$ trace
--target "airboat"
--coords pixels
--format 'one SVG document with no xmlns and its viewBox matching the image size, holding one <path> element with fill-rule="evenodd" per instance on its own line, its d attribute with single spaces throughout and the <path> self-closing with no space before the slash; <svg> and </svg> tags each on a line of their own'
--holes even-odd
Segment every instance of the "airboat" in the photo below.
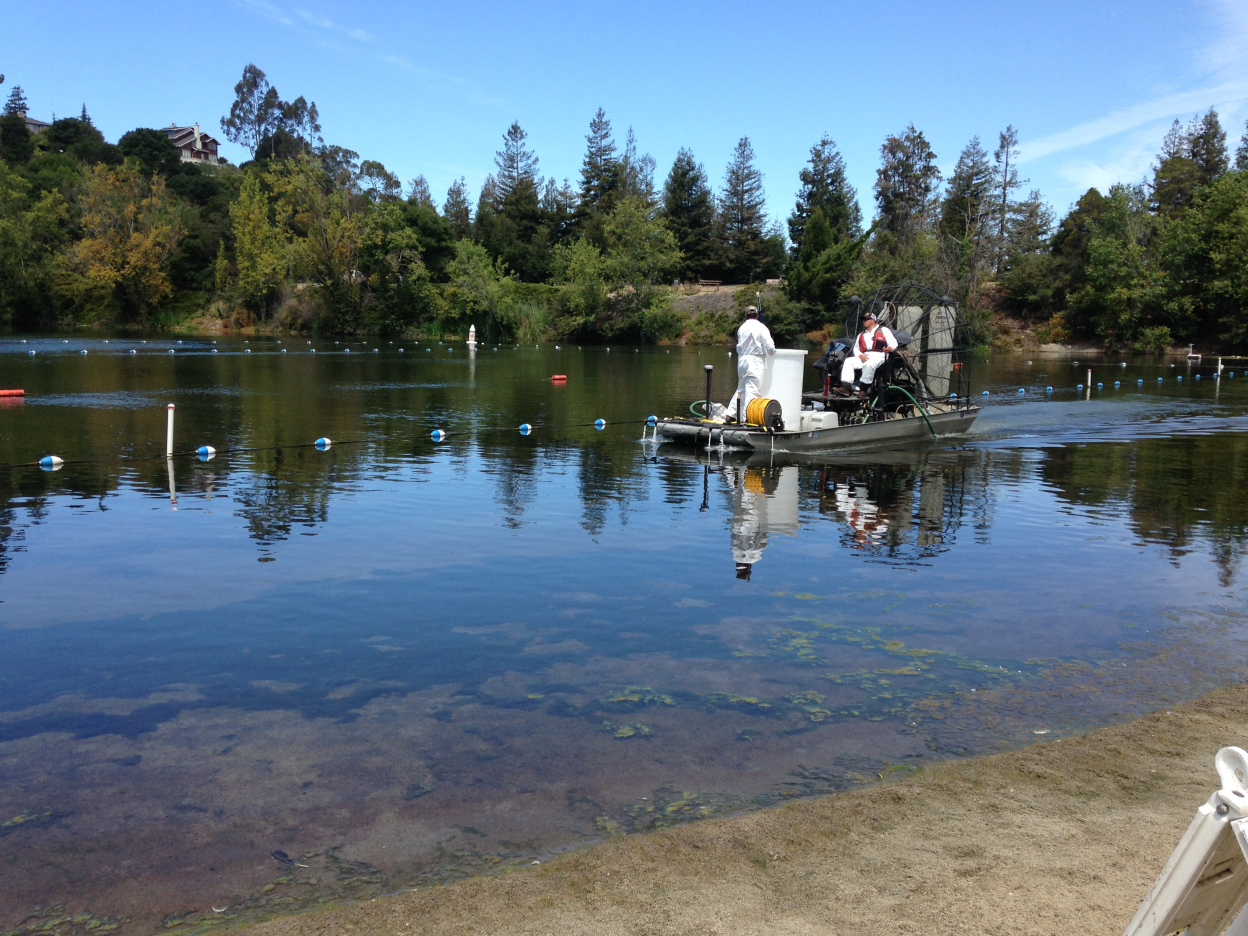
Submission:
<svg viewBox="0 0 1248 936">
<path fill-rule="evenodd" d="M 668 441 L 709 447 L 742 448 L 763 452 L 806 453 L 855 450 L 902 445 L 967 433 L 982 407 L 971 402 L 969 373 L 962 365 L 962 350 L 970 346 L 965 322 L 955 301 L 917 283 L 881 287 L 867 300 L 851 298 L 844 333 L 848 338 L 832 341 L 812 366 L 822 373 L 822 387 L 816 391 L 804 391 L 807 350 L 780 350 L 767 358 L 760 396 L 737 414 L 711 401 L 712 367 L 707 366 L 707 399 L 693 403 L 690 415 L 657 419 L 655 435 Z M 860 395 L 845 397 L 832 390 L 868 309 L 893 333 L 899 345 L 877 370 L 870 386 Z"/>
</svg>

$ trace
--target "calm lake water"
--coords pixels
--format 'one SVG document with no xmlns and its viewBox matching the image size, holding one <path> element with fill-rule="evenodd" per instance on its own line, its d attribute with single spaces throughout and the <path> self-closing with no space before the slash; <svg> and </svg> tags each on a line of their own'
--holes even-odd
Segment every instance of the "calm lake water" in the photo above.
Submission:
<svg viewBox="0 0 1248 936">
<path fill-rule="evenodd" d="M 470 358 L 462 345 L 172 338 L 0 339 L 0 387 L 24 387 L 26 399 L 0 407 L 0 463 L 64 457 L 63 469 L 0 468 L 0 931 L 184 933 L 518 865 L 609 836 L 845 788 L 937 758 L 970 755 L 1060 736 L 1169 704 L 1243 677 L 1248 664 L 1244 555 L 1248 548 L 1248 374 L 1148 360 L 997 357 L 973 363 L 974 393 L 991 392 L 971 435 L 945 446 L 813 462 L 744 462 L 642 440 L 645 416 L 678 414 L 703 394 L 703 364 L 714 363 L 717 397 L 730 396 L 735 368 L 723 349 L 484 347 Z M 176 403 L 176 449 L 215 446 L 215 459 L 164 458 L 166 404 Z M 1103 388 L 1075 391 L 1090 365 Z M 307 445 L 321 435 L 338 441 L 326 452 Z"/>
</svg>

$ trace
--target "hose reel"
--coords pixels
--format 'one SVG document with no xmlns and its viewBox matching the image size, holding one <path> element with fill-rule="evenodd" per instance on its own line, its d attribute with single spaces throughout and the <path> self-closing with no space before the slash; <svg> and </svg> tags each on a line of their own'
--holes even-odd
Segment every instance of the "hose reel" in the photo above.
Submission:
<svg viewBox="0 0 1248 936">
<path fill-rule="evenodd" d="M 757 398 L 750 401 L 746 408 L 745 415 L 745 421 L 747 425 L 763 426 L 775 431 L 782 431 L 784 427 L 782 408 L 778 400 L 763 398 Z"/>
</svg>

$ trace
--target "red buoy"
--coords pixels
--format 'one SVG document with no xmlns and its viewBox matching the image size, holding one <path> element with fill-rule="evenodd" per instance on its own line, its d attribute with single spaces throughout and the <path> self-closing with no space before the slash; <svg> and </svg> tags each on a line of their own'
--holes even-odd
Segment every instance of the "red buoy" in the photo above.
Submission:
<svg viewBox="0 0 1248 936">
<path fill-rule="evenodd" d="M 5 397 L 24 396 L 24 389 L 0 389 L 0 397 Z"/>
<path fill-rule="evenodd" d="M 557 382 L 566 382 L 568 378 L 566 375 L 561 374 L 551 375 L 551 380 Z"/>
</svg>

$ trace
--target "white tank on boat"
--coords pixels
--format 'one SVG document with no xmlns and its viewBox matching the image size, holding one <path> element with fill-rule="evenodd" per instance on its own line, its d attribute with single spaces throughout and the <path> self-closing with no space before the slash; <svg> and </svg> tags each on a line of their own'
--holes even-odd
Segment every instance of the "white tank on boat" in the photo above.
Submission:
<svg viewBox="0 0 1248 936">
<path fill-rule="evenodd" d="M 800 418 L 806 350 L 777 349 L 774 355 L 767 355 L 760 396 L 778 401 L 781 405 L 785 431 L 798 431 Z"/>
</svg>

